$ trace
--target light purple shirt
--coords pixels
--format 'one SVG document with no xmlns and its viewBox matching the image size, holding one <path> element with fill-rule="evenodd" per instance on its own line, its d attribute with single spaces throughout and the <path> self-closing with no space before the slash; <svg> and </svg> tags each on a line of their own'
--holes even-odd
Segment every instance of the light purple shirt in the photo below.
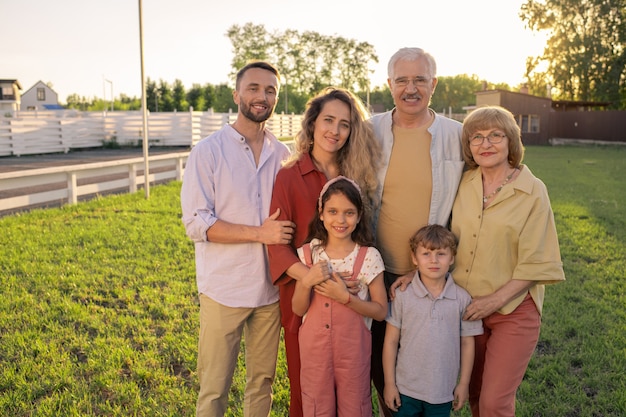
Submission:
<svg viewBox="0 0 626 417">
<path fill-rule="evenodd" d="M 186 164 L 181 193 L 182 219 L 187 235 L 195 244 L 196 279 L 199 292 L 225 306 L 254 308 L 278 302 L 278 288 L 272 284 L 269 274 L 266 247 L 260 243 L 220 243 L 208 241 L 206 232 L 218 219 L 231 223 L 259 227 L 268 216 L 274 180 L 283 160 L 290 154 L 287 146 L 278 141 L 275 136 L 266 130 L 261 154 L 257 167 L 253 154 L 244 137 L 228 124 L 223 128 L 199 142 L 191 151 Z"/>
<path fill-rule="evenodd" d="M 391 311 L 386 320 L 388 324 L 400 329 L 400 336 L 396 367 L 396 384 L 401 394 L 433 404 L 445 403 L 454 400 L 453 392 L 459 376 L 460 366 L 460 345 L 461 337 L 479 335 L 483 333 L 482 320 L 470 321 L 461 320 L 466 308 L 471 302 L 471 296 L 462 288 L 455 284 L 451 274 L 447 273 L 445 286 L 438 298 L 433 298 L 419 277 L 419 273 L 415 272 L 414 278 L 405 291 L 396 291 L 396 296 L 391 305 Z"/>
</svg>

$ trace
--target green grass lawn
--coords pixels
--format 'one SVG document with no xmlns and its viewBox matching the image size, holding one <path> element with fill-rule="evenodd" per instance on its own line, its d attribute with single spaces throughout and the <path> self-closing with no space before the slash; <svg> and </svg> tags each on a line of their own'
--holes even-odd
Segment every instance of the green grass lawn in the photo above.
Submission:
<svg viewBox="0 0 626 417">
<path fill-rule="evenodd" d="M 192 244 L 186 237 L 180 220 L 179 181 L 153 187 L 148 201 L 142 193 L 109 196 L 71 206 L 41 210 L 0 218 L 0 416 L 194 416 L 198 385 L 195 371 L 198 315 Z M 518 394 L 518 416 L 626 416 L 626 181 L 626 149 L 615 147 L 528 147 L 525 162 L 548 186 L 556 219 L 567 281 L 547 288 L 541 339 Z M 289 399 L 284 353 L 280 350 L 272 416 L 286 417 Z M 238 371 L 232 391 L 230 416 L 239 416 L 244 375 Z M 469 416 L 467 408 L 456 415 Z"/>
</svg>

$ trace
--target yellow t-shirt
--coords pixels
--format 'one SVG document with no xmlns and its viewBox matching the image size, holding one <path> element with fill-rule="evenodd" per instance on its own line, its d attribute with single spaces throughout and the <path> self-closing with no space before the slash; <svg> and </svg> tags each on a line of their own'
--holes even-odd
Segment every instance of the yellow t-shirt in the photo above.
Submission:
<svg viewBox="0 0 626 417">
<path fill-rule="evenodd" d="M 388 168 L 384 182 L 380 212 L 376 230 L 377 236 L 377 247 L 381 253 L 384 261 L 386 270 L 396 274 L 407 274 L 415 269 L 410 256 L 409 239 L 418 229 L 428 223 L 432 186 L 432 167 L 430 153 L 431 142 L 432 138 L 427 125 L 419 128 L 407 128 L 393 127 L 394 141 Z"/>
<path fill-rule="evenodd" d="M 529 291 L 541 315 L 545 289 L 544 285 L 561 281 L 565 279 L 554 218 L 546 188 L 542 181 L 535 177 L 526 166 L 522 166 L 519 176 L 513 181 L 504 186 L 484 211 L 482 200 L 483 192 L 481 168 L 464 172 L 453 208 L 451 228 L 459 242 L 452 275 L 456 283 L 465 289 L 474 297 L 492 294 L 512 279 L 538 281 Z M 526 294 L 522 294 L 498 311 L 502 314 L 509 314 L 520 305 Z"/>
</svg>

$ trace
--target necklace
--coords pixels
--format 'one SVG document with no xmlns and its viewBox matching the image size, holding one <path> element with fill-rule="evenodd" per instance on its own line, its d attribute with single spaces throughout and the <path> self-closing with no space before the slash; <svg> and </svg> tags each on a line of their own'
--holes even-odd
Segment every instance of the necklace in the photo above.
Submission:
<svg viewBox="0 0 626 417">
<path fill-rule="evenodd" d="M 489 195 L 483 196 L 483 203 L 487 204 L 487 201 L 501 191 L 501 190 L 512 178 L 517 169 L 514 169 L 511 174 L 510 174 L 505 178 L 504 182 L 491 193 Z"/>
</svg>

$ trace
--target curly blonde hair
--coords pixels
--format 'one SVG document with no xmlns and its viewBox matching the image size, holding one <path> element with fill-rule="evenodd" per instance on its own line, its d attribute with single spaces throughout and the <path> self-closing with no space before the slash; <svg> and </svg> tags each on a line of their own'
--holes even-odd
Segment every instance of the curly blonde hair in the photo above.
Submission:
<svg viewBox="0 0 626 417">
<path fill-rule="evenodd" d="M 360 98 L 346 89 L 335 87 L 327 87 L 308 101 L 301 128 L 294 140 L 294 152 L 285 165 L 290 167 L 305 154 L 310 153 L 313 148 L 315 123 L 325 104 L 333 100 L 340 100 L 350 107 L 350 134 L 344 146 L 338 151 L 337 160 L 340 174 L 352 179 L 360 186 L 366 199 L 366 212 L 370 211 L 377 201 L 377 190 L 378 186 L 377 171 L 380 163 L 381 155 L 380 145 L 374 136 L 373 128 L 369 119 L 370 115 Z"/>
</svg>

